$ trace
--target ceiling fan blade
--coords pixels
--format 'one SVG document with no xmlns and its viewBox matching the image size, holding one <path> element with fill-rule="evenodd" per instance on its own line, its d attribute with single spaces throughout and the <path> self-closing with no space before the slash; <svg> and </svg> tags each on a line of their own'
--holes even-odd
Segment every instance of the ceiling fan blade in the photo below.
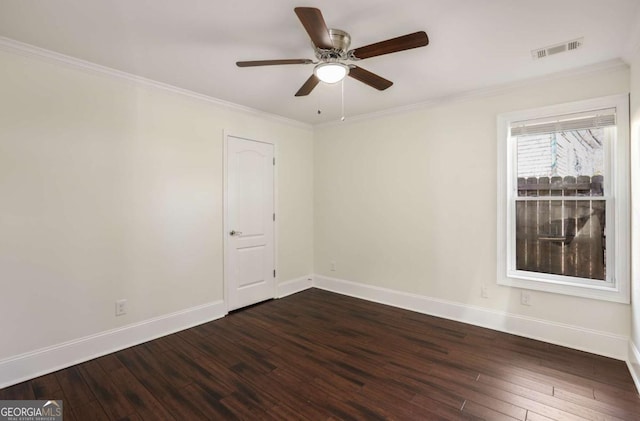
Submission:
<svg viewBox="0 0 640 421">
<path fill-rule="evenodd" d="M 248 67 L 261 66 L 278 65 L 301 64 L 310 64 L 314 62 L 309 59 L 282 59 L 280 60 L 269 60 L 247 61 L 239 61 L 235 64 L 239 67 Z"/>
<path fill-rule="evenodd" d="M 350 67 L 349 76 L 355 79 L 372 87 L 381 91 L 386 89 L 393 85 L 393 82 L 383 78 L 358 66 L 355 66 L 351 68 Z"/>
<path fill-rule="evenodd" d="M 326 49 L 330 49 L 334 47 L 327 27 L 321 12 L 319 9 L 307 7 L 296 7 L 294 10 L 299 19 L 316 47 Z"/>
<path fill-rule="evenodd" d="M 357 59 L 363 59 L 401 51 L 426 46 L 430 42 L 426 33 L 427 32 L 421 31 L 372 44 L 352 50 L 350 51 Z"/>
<path fill-rule="evenodd" d="M 319 77 L 318 79 L 313 73 L 296 93 L 295 96 L 305 96 L 310 94 L 311 92 L 317 85 L 320 81 Z"/>
</svg>

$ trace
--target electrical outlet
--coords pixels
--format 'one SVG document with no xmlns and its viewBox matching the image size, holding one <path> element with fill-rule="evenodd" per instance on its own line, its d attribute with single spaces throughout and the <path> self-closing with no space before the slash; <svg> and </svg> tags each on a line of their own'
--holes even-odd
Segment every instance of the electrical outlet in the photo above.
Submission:
<svg viewBox="0 0 640 421">
<path fill-rule="evenodd" d="M 489 294 L 488 287 L 486 285 L 482 285 L 481 288 L 481 297 L 484 298 L 489 298 Z"/>
<path fill-rule="evenodd" d="M 336 271 L 336 261 L 331 261 L 330 264 L 330 270 L 332 271 Z"/>
<path fill-rule="evenodd" d="M 531 296 L 529 291 L 523 290 L 521 293 L 521 304 L 526 306 L 530 306 L 531 304 Z"/>
<path fill-rule="evenodd" d="M 115 316 L 119 316 L 123 315 L 127 313 L 127 301 L 126 299 L 116 300 L 116 305 Z"/>
</svg>

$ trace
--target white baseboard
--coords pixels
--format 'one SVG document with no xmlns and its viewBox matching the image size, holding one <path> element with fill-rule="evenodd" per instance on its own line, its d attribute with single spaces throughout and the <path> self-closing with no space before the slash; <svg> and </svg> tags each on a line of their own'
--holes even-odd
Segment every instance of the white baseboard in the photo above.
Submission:
<svg viewBox="0 0 640 421">
<path fill-rule="evenodd" d="M 223 300 L 206 304 L 114 329 L 45 348 L 13 357 L 0 361 L 0 389 L 15 384 L 77 364 L 123 349 L 207 322 L 224 317 L 227 312 Z"/>
<path fill-rule="evenodd" d="M 630 340 L 629 343 L 629 348 L 627 364 L 630 372 L 635 384 L 637 391 L 640 392 L 640 352 L 638 348 L 634 342 Z"/>
<path fill-rule="evenodd" d="M 313 277 L 310 275 L 306 276 L 281 283 L 277 285 L 277 293 L 276 298 L 282 298 L 313 287 Z"/>
<path fill-rule="evenodd" d="M 540 319 L 527 317 L 470 305 L 427 297 L 318 275 L 314 275 L 314 286 L 321 289 L 414 311 L 421 313 L 458 321 L 512 334 L 572 348 L 625 361 L 628 359 L 629 337 Z"/>
<path fill-rule="evenodd" d="M 634 343 L 624 336 L 497 311 L 363 284 L 317 275 L 290 280 L 277 285 L 277 299 L 314 287 L 363 299 L 496 330 L 573 348 L 626 361 L 638 390 L 640 390 L 640 353 Z M 95 358 L 223 317 L 227 314 L 224 301 L 217 301 L 71 341 L 9 358 L 0 361 L 0 389 Z"/>
</svg>

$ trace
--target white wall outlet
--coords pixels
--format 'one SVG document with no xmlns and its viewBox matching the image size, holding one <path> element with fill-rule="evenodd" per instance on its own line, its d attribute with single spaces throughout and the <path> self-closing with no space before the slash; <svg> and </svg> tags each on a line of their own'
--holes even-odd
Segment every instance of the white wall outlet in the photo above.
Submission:
<svg viewBox="0 0 640 421">
<path fill-rule="evenodd" d="M 116 303 L 115 316 L 119 316 L 123 315 L 127 313 L 127 300 L 125 299 L 120 299 L 122 300 L 117 300 Z"/>
<path fill-rule="evenodd" d="M 484 298 L 489 298 L 489 294 L 488 287 L 486 285 L 482 285 L 481 288 L 481 297 Z"/>
<path fill-rule="evenodd" d="M 330 270 L 332 271 L 336 271 L 336 261 L 331 261 L 330 264 Z"/>
<path fill-rule="evenodd" d="M 521 304 L 526 306 L 530 306 L 531 304 L 531 296 L 529 291 L 523 290 L 521 293 Z"/>
</svg>

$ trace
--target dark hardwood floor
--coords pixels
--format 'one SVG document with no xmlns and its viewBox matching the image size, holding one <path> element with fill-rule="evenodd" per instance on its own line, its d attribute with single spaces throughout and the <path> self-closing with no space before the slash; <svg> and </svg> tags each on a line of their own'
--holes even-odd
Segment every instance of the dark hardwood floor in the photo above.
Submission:
<svg viewBox="0 0 640 421">
<path fill-rule="evenodd" d="M 235 312 L 222 319 L 68 368 L 0 391 L 0 399 L 64 399 L 64 420 L 303 420 L 382 420 L 478 419 L 495 420 L 640 420 L 640 400 L 624 362 L 507 334 L 351 298 L 312 288 L 284 299 L 271 301 Z"/>
</svg>

